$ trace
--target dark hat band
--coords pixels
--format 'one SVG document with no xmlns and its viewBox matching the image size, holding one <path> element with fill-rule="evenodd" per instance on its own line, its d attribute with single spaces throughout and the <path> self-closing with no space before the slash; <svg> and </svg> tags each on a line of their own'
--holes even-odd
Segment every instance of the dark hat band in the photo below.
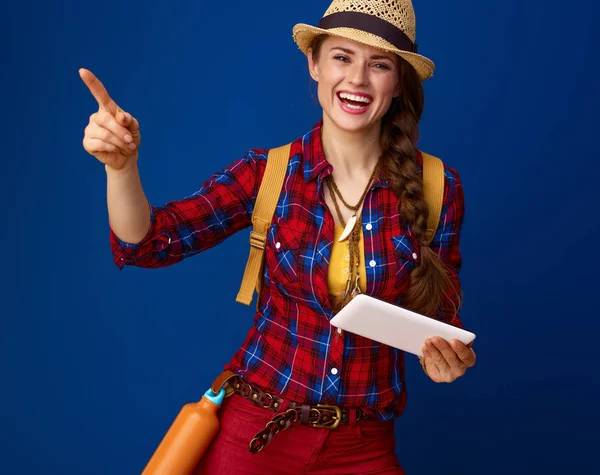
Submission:
<svg viewBox="0 0 600 475">
<path fill-rule="evenodd" d="M 351 28 L 368 32 L 380 37 L 393 45 L 400 50 L 416 53 L 418 48 L 417 44 L 412 42 L 408 36 L 401 30 L 387 21 L 375 16 L 359 12 L 346 11 L 331 14 L 322 18 L 317 27 L 324 29 L 341 28 Z"/>
</svg>

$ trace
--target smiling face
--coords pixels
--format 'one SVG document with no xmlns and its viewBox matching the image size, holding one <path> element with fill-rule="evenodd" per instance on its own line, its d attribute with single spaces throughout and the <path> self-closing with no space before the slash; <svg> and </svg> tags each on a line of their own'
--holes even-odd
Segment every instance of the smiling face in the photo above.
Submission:
<svg viewBox="0 0 600 475">
<path fill-rule="evenodd" d="M 312 49 L 308 51 L 309 70 L 312 78 L 318 83 L 318 96 L 324 115 L 324 120 L 328 119 L 339 128 L 348 132 L 362 132 L 366 133 L 375 127 L 380 128 L 382 118 L 388 110 L 393 98 L 399 96 L 401 89 L 398 72 L 399 62 L 396 55 L 346 39 L 328 35 L 314 57 Z"/>
</svg>

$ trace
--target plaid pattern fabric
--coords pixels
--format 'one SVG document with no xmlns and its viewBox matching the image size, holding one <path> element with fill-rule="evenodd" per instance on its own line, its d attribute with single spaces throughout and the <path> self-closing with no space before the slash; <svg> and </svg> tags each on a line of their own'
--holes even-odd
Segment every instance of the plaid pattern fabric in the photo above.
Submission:
<svg viewBox="0 0 600 475">
<path fill-rule="evenodd" d="M 324 178 L 333 171 L 325 157 L 321 143 L 319 122 L 311 131 L 293 143 L 286 177 L 268 236 L 265 254 L 264 285 L 253 324 L 242 346 L 225 368 L 235 371 L 250 383 L 298 402 L 359 406 L 369 413 L 386 420 L 402 414 L 406 400 L 403 351 L 347 332 L 340 334 L 328 322 L 334 316 L 329 303 L 327 280 L 329 259 L 334 235 L 334 219 L 323 198 Z M 152 207 L 152 225 L 146 237 L 136 245 L 123 242 L 111 231 L 111 244 L 115 262 L 119 268 L 128 265 L 147 267 L 168 266 L 214 246 L 234 233 L 250 226 L 254 203 L 265 167 L 268 150 L 252 149 L 243 157 L 216 174 L 191 196 L 159 207 Z M 363 217 L 367 289 L 367 294 L 400 305 L 409 283 L 410 272 L 419 265 L 420 248 L 397 211 L 397 199 L 381 176 L 376 179 L 364 202 Z M 431 247 L 448 266 L 457 284 L 460 267 L 459 236 L 464 210 L 464 198 L 459 176 L 454 170 L 445 166 L 446 183 L 440 223 Z M 436 318 L 460 327 L 460 319 L 442 308 Z M 422 167 L 422 158 L 418 153 L 418 165 Z"/>
</svg>

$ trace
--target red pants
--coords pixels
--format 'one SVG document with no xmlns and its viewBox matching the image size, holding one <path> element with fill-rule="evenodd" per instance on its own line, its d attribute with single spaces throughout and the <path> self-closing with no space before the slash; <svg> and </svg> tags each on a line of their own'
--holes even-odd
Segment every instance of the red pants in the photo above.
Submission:
<svg viewBox="0 0 600 475">
<path fill-rule="evenodd" d="M 224 400 L 220 412 L 221 428 L 194 472 L 194 475 L 296 475 L 304 474 L 319 475 L 376 475 L 405 475 L 403 469 L 399 466 L 395 451 L 394 421 L 385 421 L 370 419 L 340 425 L 335 429 L 316 428 L 295 424 L 275 435 L 268 445 L 254 455 L 248 451 L 249 443 L 257 432 L 275 415 L 272 411 L 257 406 L 238 395 L 234 395 Z"/>
</svg>

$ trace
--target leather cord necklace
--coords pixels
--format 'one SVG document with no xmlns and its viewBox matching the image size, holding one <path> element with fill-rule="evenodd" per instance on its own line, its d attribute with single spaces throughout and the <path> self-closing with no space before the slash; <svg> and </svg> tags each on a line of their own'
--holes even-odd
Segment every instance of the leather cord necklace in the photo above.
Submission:
<svg viewBox="0 0 600 475">
<path fill-rule="evenodd" d="M 342 242 L 348 238 L 349 258 L 349 268 L 348 277 L 344 294 L 341 299 L 337 296 L 332 296 L 334 310 L 339 311 L 355 296 L 361 292 L 359 282 L 360 250 L 359 246 L 362 221 L 362 213 L 358 216 L 358 211 L 361 207 L 374 179 L 378 175 L 380 167 L 379 162 L 374 168 L 366 186 L 357 204 L 352 206 L 345 200 L 336 184 L 332 174 L 325 179 L 340 223 L 344 226 L 344 230 L 337 242 Z M 343 205 L 353 213 L 346 224 L 339 206 L 337 198 L 339 198 Z"/>
</svg>

